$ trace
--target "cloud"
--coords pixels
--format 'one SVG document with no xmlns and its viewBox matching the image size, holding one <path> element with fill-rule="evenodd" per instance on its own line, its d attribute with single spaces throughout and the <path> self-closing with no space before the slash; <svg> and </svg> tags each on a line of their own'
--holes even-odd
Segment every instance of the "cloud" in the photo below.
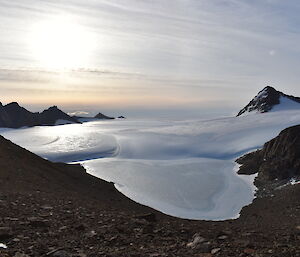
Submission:
<svg viewBox="0 0 300 257">
<path fill-rule="evenodd" d="M 281 1 L 277 0 L 215 0 L 163 0 L 157 1 L 135 0 L 103 0 L 93 1 L 69 0 L 63 1 L 47 0 L 43 1 L 31 0 L 0 0 L 0 89 L 6 88 L 6 82 L 16 84 L 15 88 L 42 90 L 61 93 L 70 98 L 71 91 L 84 94 L 89 102 L 90 95 L 112 98 L 116 95 L 128 99 L 133 96 L 143 99 L 144 95 L 155 97 L 164 96 L 178 99 L 185 97 L 192 102 L 198 97 L 203 98 L 228 99 L 233 96 L 235 102 L 245 100 L 235 96 L 240 92 L 245 92 L 243 96 L 246 100 L 268 83 L 272 83 L 276 86 L 282 86 L 281 90 L 300 95 L 298 72 L 300 61 L 300 21 L 299 17 L 300 3 L 296 0 Z M 55 71 L 47 71 L 29 49 L 28 35 L 33 24 L 64 14 L 95 36 L 96 48 L 87 64 L 80 68 L 62 73 Z"/>
<path fill-rule="evenodd" d="M 76 111 L 72 112 L 68 112 L 67 114 L 71 116 L 86 116 L 90 113 L 89 112 L 83 111 Z"/>
</svg>

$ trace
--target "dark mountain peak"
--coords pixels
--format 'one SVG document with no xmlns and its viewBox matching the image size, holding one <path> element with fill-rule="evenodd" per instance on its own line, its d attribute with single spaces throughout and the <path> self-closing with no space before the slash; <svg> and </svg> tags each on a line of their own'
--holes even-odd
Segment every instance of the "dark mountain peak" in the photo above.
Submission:
<svg viewBox="0 0 300 257">
<path fill-rule="evenodd" d="M 44 125 L 55 125 L 58 120 L 62 120 L 67 121 L 73 123 L 81 123 L 75 118 L 70 116 L 61 110 L 56 106 L 52 106 L 42 112 L 39 116 L 40 123 Z"/>
<path fill-rule="evenodd" d="M 26 109 L 22 107 L 16 102 L 10 102 L 12 103 L 8 103 L 8 104 L 4 106 L 5 108 L 14 109 L 22 109 L 20 108 Z"/>
<path fill-rule="evenodd" d="M 19 106 L 20 108 L 20 105 L 16 102 L 12 102 L 6 105 L 7 106 Z"/>
<path fill-rule="evenodd" d="M 50 107 L 49 106 L 48 110 L 59 110 L 57 106 L 55 105 Z"/>
<path fill-rule="evenodd" d="M 94 118 L 99 119 L 116 119 L 114 117 L 110 117 L 103 114 L 99 112 L 95 117 L 94 115 Z"/>
<path fill-rule="evenodd" d="M 42 113 L 49 112 L 62 112 L 63 113 L 62 109 L 61 111 L 57 106 L 53 106 L 49 107 L 49 108 L 44 110 Z"/>
<path fill-rule="evenodd" d="M 296 103 L 300 103 L 300 98 L 288 95 L 276 90 L 276 89 L 270 86 L 266 86 L 265 88 L 260 91 L 259 92 L 244 108 L 240 110 L 237 116 L 251 112 L 253 112 L 264 113 L 269 111 L 276 105 L 281 104 L 281 99 L 286 99 L 291 100 Z M 299 107 L 300 109 L 300 104 Z"/>
</svg>

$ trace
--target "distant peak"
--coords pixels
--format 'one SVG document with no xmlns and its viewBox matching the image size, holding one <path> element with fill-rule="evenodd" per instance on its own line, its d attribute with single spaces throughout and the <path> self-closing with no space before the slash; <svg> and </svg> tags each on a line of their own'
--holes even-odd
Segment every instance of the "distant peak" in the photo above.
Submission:
<svg viewBox="0 0 300 257">
<path fill-rule="evenodd" d="M 103 114 L 99 112 L 95 117 L 94 115 L 94 118 L 101 119 L 114 119 L 114 117 L 110 117 Z"/>
<path fill-rule="evenodd" d="M 12 102 L 8 104 L 6 105 L 8 106 L 18 106 L 20 105 L 16 102 Z"/>
<path fill-rule="evenodd" d="M 280 100 L 282 96 L 283 97 L 287 98 L 292 101 L 298 103 L 300 102 L 300 99 L 297 97 L 287 95 L 281 92 L 270 86 L 267 86 L 261 90 L 242 110 L 241 109 L 237 116 L 252 112 L 263 113 L 270 111 L 273 107 L 274 106 L 280 104 Z"/>
<path fill-rule="evenodd" d="M 58 111 L 59 110 L 57 106 L 52 106 L 47 109 L 43 111 Z"/>
<path fill-rule="evenodd" d="M 49 109 L 58 109 L 58 107 L 54 105 L 54 106 L 49 107 Z"/>
</svg>

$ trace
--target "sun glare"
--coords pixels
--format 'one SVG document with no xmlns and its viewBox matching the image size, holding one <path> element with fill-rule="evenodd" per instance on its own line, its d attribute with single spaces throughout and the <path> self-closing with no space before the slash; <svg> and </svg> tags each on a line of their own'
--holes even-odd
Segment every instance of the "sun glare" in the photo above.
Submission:
<svg viewBox="0 0 300 257">
<path fill-rule="evenodd" d="M 29 44 L 32 52 L 35 58 L 40 64 L 43 67 L 57 69 L 71 69 L 86 66 L 89 62 L 95 45 L 95 41 L 92 35 L 82 26 L 73 21 L 73 20 L 62 17 L 58 17 L 50 20 L 40 22 L 34 25 L 32 29 Z"/>
</svg>

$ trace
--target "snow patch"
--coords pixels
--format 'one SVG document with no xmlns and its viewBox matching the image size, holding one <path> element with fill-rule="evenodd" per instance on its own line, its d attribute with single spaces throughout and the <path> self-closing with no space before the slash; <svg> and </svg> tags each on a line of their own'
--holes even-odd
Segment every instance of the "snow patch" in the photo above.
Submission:
<svg viewBox="0 0 300 257">
<path fill-rule="evenodd" d="M 295 110 L 300 110 L 300 103 L 297 102 L 292 100 L 287 97 L 283 96 L 280 96 L 279 101 L 281 102 L 277 105 L 273 106 L 273 107 L 270 112 L 284 111 Z"/>
<path fill-rule="evenodd" d="M 8 249 L 6 248 L 8 248 L 7 245 L 6 245 L 2 243 L 0 243 L 0 248 Z"/>
</svg>

